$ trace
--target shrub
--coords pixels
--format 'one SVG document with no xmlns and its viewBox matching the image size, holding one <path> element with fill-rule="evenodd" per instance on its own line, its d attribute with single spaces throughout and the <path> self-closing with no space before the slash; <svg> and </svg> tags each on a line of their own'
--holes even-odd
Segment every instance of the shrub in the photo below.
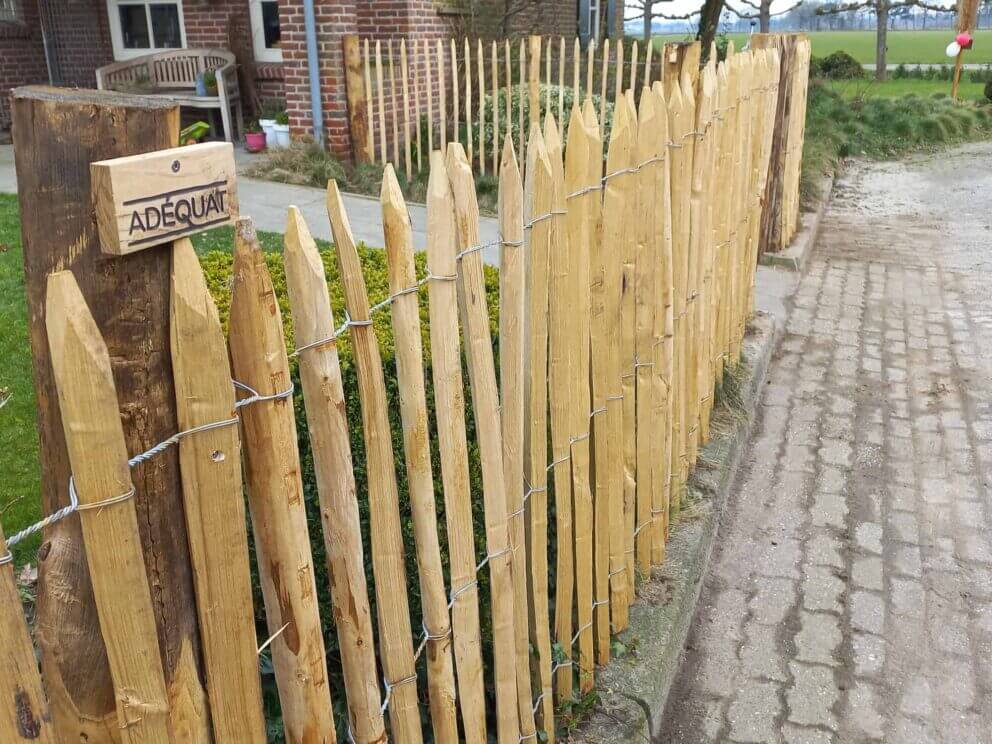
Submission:
<svg viewBox="0 0 992 744">
<path fill-rule="evenodd" d="M 819 66 L 822 77 L 829 79 L 859 79 L 865 76 L 864 68 L 852 55 L 842 51 L 836 51 L 823 59 Z"/>
<path fill-rule="evenodd" d="M 921 120 L 919 126 L 919 130 L 922 136 L 932 142 L 937 143 L 941 143 L 947 140 L 948 133 L 942 121 L 936 117 L 928 116 Z"/>
<path fill-rule="evenodd" d="M 984 97 L 988 100 L 992 101 L 992 78 L 985 84 L 983 91 Z"/>
<path fill-rule="evenodd" d="M 328 575 L 313 462 L 296 360 L 291 358 L 291 372 L 296 389 L 294 400 L 303 483 L 320 610 L 323 624 L 333 696 L 337 722 L 346 723 L 345 697 L 329 590 Z M 378 312 L 373 321 L 379 343 L 390 411 L 407 565 L 407 580 L 411 615 L 416 621 L 421 617 L 420 592 L 415 557 L 413 531 L 399 413 L 399 398 L 394 355 L 395 349 L 389 312 Z M 345 337 L 338 343 L 357 490 L 364 546 L 370 546 L 368 489 L 361 411 L 355 367 L 349 340 Z M 201 256 L 201 263 L 226 331 L 228 322 L 233 258 L 229 252 L 213 250 Z M 371 302 L 375 302 L 389 294 L 385 251 L 358 247 Z M 273 251 L 264 254 L 282 314 L 288 349 L 293 349 L 293 333 L 281 253 Z M 333 250 L 322 250 L 321 255 L 328 280 L 335 321 L 343 317 L 343 295 Z M 436 485 L 438 522 L 444 566 L 447 571 L 447 543 L 436 431 L 431 427 L 432 455 Z M 282 734 L 270 657 L 262 660 L 271 728 L 277 742 Z M 480 493 L 481 476 L 471 401 L 465 401 L 473 493 Z M 426 296 L 426 286 L 420 292 L 429 415 L 434 418 Z M 494 268 L 486 267 L 486 288 L 494 339 L 498 321 L 498 276 Z M 473 502 L 476 550 L 481 555 L 486 548 L 482 499 Z M 256 619 L 260 637 L 266 636 L 264 610 L 252 555 Z M 488 572 L 480 572 L 481 601 L 488 607 Z M 375 594 L 369 559 L 365 561 L 371 601 L 375 616 Z M 425 274 L 425 257 L 422 253 L 415 256 L 419 276 Z M 491 629 L 483 625 L 484 644 L 491 640 Z M 339 740 L 345 741 L 346 731 L 339 731 Z M 485 624 L 490 613 L 482 612 Z"/>
</svg>

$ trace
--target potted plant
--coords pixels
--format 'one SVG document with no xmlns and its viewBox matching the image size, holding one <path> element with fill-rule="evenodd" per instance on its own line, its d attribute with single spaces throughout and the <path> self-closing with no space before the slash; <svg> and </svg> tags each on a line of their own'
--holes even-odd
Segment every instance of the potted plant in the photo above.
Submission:
<svg viewBox="0 0 992 744">
<path fill-rule="evenodd" d="M 268 143 L 271 145 L 275 140 L 273 129 L 276 123 L 276 116 L 282 107 L 271 103 L 267 103 L 263 105 L 259 114 L 258 122 L 262 130 L 266 135 Z"/>
<path fill-rule="evenodd" d="M 277 148 L 287 148 L 290 144 L 290 133 L 288 112 L 282 111 L 275 116 L 275 123 L 272 128 L 273 130 L 273 140 L 270 145 Z"/>
<path fill-rule="evenodd" d="M 263 151 L 266 146 L 266 134 L 256 120 L 252 120 L 246 127 L 245 142 L 246 150 L 253 153 Z"/>
<path fill-rule="evenodd" d="M 212 71 L 208 71 L 203 74 L 204 86 L 207 96 L 218 96 L 218 89 L 216 72 Z"/>
</svg>

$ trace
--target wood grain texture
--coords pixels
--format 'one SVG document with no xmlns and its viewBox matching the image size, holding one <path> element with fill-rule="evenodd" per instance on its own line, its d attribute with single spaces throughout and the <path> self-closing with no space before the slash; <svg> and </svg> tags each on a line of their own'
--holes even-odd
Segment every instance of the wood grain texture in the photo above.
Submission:
<svg viewBox="0 0 992 744">
<path fill-rule="evenodd" d="M 530 642 L 535 652 L 531 659 L 532 677 L 537 681 L 540 699 L 537 709 L 537 725 L 551 743 L 555 734 L 551 668 L 552 660 L 549 601 L 548 530 L 548 373 L 549 252 L 552 230 L 551 220 L 543 217 L 552 209 L 553 187 L 551 166 L 540 128 L 536 126 L 530 133 L 524 199 L 524 215 L 531 228 L 525 231 L 525 331 L 523 348 L 525 417 L 523 436 L 523 465 L 526 485 L 530 496 L 526 505 L 527 554 L 530 565 L 528 584 Z"/>
<path fill-rule="evenodd" d="M 393 299 L 391 305 L 399 397 L 407 477 L 413 520 L 424 623 L 428 638 L 426 652 L 431 717 L 436 742 L 455 744 L 458 740 L 455 685 L 450 624 L 438 533 L 429 435 L 417 284 L 409 213 L 393 169 L 388 165 L 383 178 L 381 197 L 389 287 Z"/>
<path fill-rule="evenodd" d="M 514 589 L 514 624 L 518 705 L 521 737 L 533 737 L 535 730 L 530 670 L 529 639 L 528 567 L 530 562 L 526 536 L 527 504 L 527 482 L 524 476 L 525 378 L 524 352 L 525 342 L 525 258 L 523 218 L 523 185 L 512 140 L 508 137 L 504 144 L 502 163 L 499 173 L 499 222 L 501 235 L 500 266 L 499 337 L 500 391 L 504 478 Z"/>
<path fill-rule="evenodd" d="M 382 60 L 381 55 L 381 41 L 376 39 L 375 54 L 376 80 L 377 85 L 380 155 L 380 161 L 383 165 L 389 161 L 387 149 L 388 149 L 387 143 L 388 139 L 386 132 L 384 84 L 384 77 Z"/>
<path fill-rule="evenodd" d="M 218 741 L 243 741 L 247 743 L 265 744 L 266 734 L 254 630 L 254 617 L 241 466 L 241 443 L 236 424 L 194 433 L 179 442 L 185 518 L 193 567 L 213 732 Z M 215 305 L 191 242 L 182 238 L 174 243 L 171 278 L 171 347 L 180 430 L 235 419 L 235 396 L 226 342 Z"/>
<path fill-rule="evenodd" d="M 69 458 L 79 502 L 82 529 L 101 631 L 106 647 L 114 686 L 121 740 L 125 744 L 172 742 L 173 729 L 162 663 L 159 654 L 151 594 L 145 574 L 133 496 L 100 508 L 99 504 L 134 491 L 108 350 L 71 271 L 58 271 L 49 278 L 46 299 L 46 328 Z"/>
<path fill-rule="evenodd" d="M 178 431 L 169 347 L 169 274 L 171 246 L 151 248 L 115 262 L 102 255 L 92 211 L 89 162 L 176 146 L 179 127 L 178 109 L 165 101 L 100 91 L 26 87 L 11 96 L 30 340 L 37 400 L 42 511 L 49 514 L 68 504 L 67 484 L 70 469 L 52 373 L 45 324 L 46 277 L 54 271 L 71 269 L 109 350 L 127 449 L 131 453 L 142 452 Z M 100 636 L 79 521 L 68 518 L 47 529 L 38 555 L 39 575 L 36 636 L 55 729 L 60 740 L 105 744 L 120 740 L 109 667 Z M 190 706 L 190 720 L 199 720 L 207 701 L 195 664 L 201 653 L 185 522 L 174 517 L 183 510 L 177 449 L 172 449 L 132 470 L 141 541 L 170 698 L 176 707 Z M 86 138 L 64 136 L 66 132 L 86 132 Z"/>
<path fill-rule="evenodd" d="M 458 299 L 481 463 L 487 551 L 492 595 L 492 616 L 496 702 L 497 738 L 500 744 L 517 744 L 520 734 L 518 717 L 512 562 L 507 524 L 506 493 L 503 470 L 503 451 L 498 394 L 481 253 L 474 250 L 461 258 L 458 268 Z M 479 214 L 471 168 L 462 148 L 449 144 L 446 165 L 455 205 L 457 245 L 459 253 L 479 244 Z"/>
<path fill-rule="evenodd" d="M 21 742 L 34 742 L 38 744 L 55 744 L 57 741 L 44 691 L 32 640 L 23 610 L 20 595 L 14 573 L 14 563 L 0 564 L 0 637 L 3 641 L 3 651 L 0 656 L 0 740 L 14 744 Z M 0 559 L 7 555 L 8 547 L 0 525 Z"/>
<path fill-rule="evenodd" d="M 258 403 L 241 408 L 248 499 L 269 636 L 274 638 L 270 646 L 287 741 L 294 742 L 336 742 L 327 669 L 301 478 L 293 404 L 291 396 Z M 292 386 L 278 301 L 250 218 L 240 218 L 236 224 L 234 266 L 228 341 L 235 379 L 264 395 L 277 395 Z"/>
<path fill-rule="evenodd" d="M 403 112 L 402 110 L 403 132 L 404 158 L 406 176 L 408 182 L 412 180 L 411 134 L 410 119 L 410 81 L 406 42 L 405 38 L 400 40 L 400 59 L 401 71 Z M 394 118 L 399 118 L 399 113 L 394 109 Z"/>
<path fill-rule="evenodd" d="M 419 744 L 422 740 L 407 590 L 407 582 L 397 486 L 384 377 L 378 344 L 372 324 L 360 324 L 370 319 L 366 286 L 354 240 L 337 185 L 332 181 L 328 183 L 327 204 L 348 314 L 359 325 L 352 325 L 350 332 L 359 384 L 368 473 L 369 502 L 371 509 L 371 547 L 380 629 L 380 654 L 386 679 L 392 687 L 388 710 L 394 739 L 401 743 Z"/>
<path fill-rule="evenodd" d="M 377 744 L 386 740 L 375 654 L 375 642 L 365 570 L 365 559 L 339 356 L 335 343 L 323 343 L 299 353 L 299 373 L 303 391 L 328 565 L 333 615 L 342 662 L 349 721 L 356 744 Z M 302 213 L 295 207 L 289 207 L 285 235 L 284 263 L 295 339 L 298 349 L 331 337 L 336 330 L 323 262 Z"/>
<path fill-rule="evenodd" d="M 461 363 L 461 348 L 455 280 L 449 279 L 428 282 L 431 352 L 440 461 L 444 493 L 450 569 L 451 592 L 454 599 L 451 613 L 458 687 L 464 739 L 468 744 L 484 744 L 487 736 L 480 626 L 472 502 L 465 417 L 465 393 Z M 430 273 L 437 277 L 454 277 L 457 272 L 457 241 L 454 205 L 443 153 L 436 151 L 431 154 L 431 170 L 428 186 L 427 260 Z"/>
</svg>

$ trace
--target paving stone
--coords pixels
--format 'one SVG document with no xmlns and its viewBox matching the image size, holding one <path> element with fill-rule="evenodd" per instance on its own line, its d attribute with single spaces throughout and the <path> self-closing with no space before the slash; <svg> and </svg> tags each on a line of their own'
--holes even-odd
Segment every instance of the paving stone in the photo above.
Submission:
<svg viewBox="0 0 992 744">
<path fill-rule="evenodd" d="M 835 666 L 839 663 L 834 653 L 842 641 L 839 616 L 826 613 L 813 613 L 803 611 L 800 616 L 801 622 L 801 631 L 795 636 L 796 658 L 800 661 Z"/>
<path fill-rule="evenodd" d="M 730 725 L 730 738 L 736 742 L 771 742 L 777 739 L 775 722 L 781 711 L 778 687 L 775 683 L 751 680 L 738 693 L 728 710 L 727 719 Z"/>
<path fill-rule="evenodd" d="M 831 709 L 839 696 L 839 691 L 835 682 L 833 672 L 825 667 L 808 665 L 793 662 L 788 665 L 795 683 L 786 693 L 786 701 L 788 709 L 788 720 L 801 725 L 826 727 L 836 729 L 836 719 Z"/>
</svg>

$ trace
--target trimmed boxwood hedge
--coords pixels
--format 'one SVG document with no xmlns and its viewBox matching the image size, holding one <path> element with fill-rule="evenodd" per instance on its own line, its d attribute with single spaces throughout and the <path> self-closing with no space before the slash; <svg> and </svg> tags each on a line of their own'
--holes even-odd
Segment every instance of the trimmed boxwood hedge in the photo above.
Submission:
<svg viewBox="0 0 992 744">
<path fill-rule="evenodd" d="M 295 388 L 294 400 L 304 489 L 321 616 L 323 624 L 339 738 L 346 741 L 346 707 L 336 633 L 334 627 L 317 491 L 302 394 L 295 358 L 290 360 Z M 391 319 L 387 309 L 374 316 L 374 325 L 381 352 L 391 420 L 403 532 L 406 548 L 407 578 L 412 626 L 416 637 L 421 626 L 420 594 L 414 546 L 414 538 L 404 458 Z M 345 337 L 338 343 L 350 434 L 371 601 L 375 615 L 375 594 L 369 554 L 369 507 L 361 409 L 350 341 Z M 427 287 L 421 287 L 420 300 L 432 449 L 438 522 L 444 565 L 448 569 L 447 540 L 436 431 L 434 427 L 434 400 L 430 362 Z M 226 331 L 229 312 L 233 257 L 228 251 L 211 250 L 201 255 L 201 263 Z M 466 414 L 473 493 L 481 495 L 473 499 L 474 523 L 477 555 L 485 554 L 485 536 L 479 460 L 470 396 L 466 395 Z M 385 251 L 358 246 L 371 303 L 389 295 Z M 281 253 L 272 251 L 265 255 L 282 314 L 288 351 L 294 347 L 292 325 Z M 263 656 L 262 663 L 271 742 L 284 741 L 270 657 Z M 336 323 L 343 319 L 343 294 L 333 249 L 322 249 L 321 255 L 326 271 Z M 486 266 L 486 288 L 495 351 L 498 355 L 498 273 Z M 263 603 L 251 548 L 256 620 L 259 638 L 266 638 Z M 488 571 L 480 572 L 481 601 L 488 605 Z M 487 610 L 481 613 L 484 644 L 492 637 Z M 425 275 L 425 255 L 416 254 L 418 276 Z"/>
</svg>

